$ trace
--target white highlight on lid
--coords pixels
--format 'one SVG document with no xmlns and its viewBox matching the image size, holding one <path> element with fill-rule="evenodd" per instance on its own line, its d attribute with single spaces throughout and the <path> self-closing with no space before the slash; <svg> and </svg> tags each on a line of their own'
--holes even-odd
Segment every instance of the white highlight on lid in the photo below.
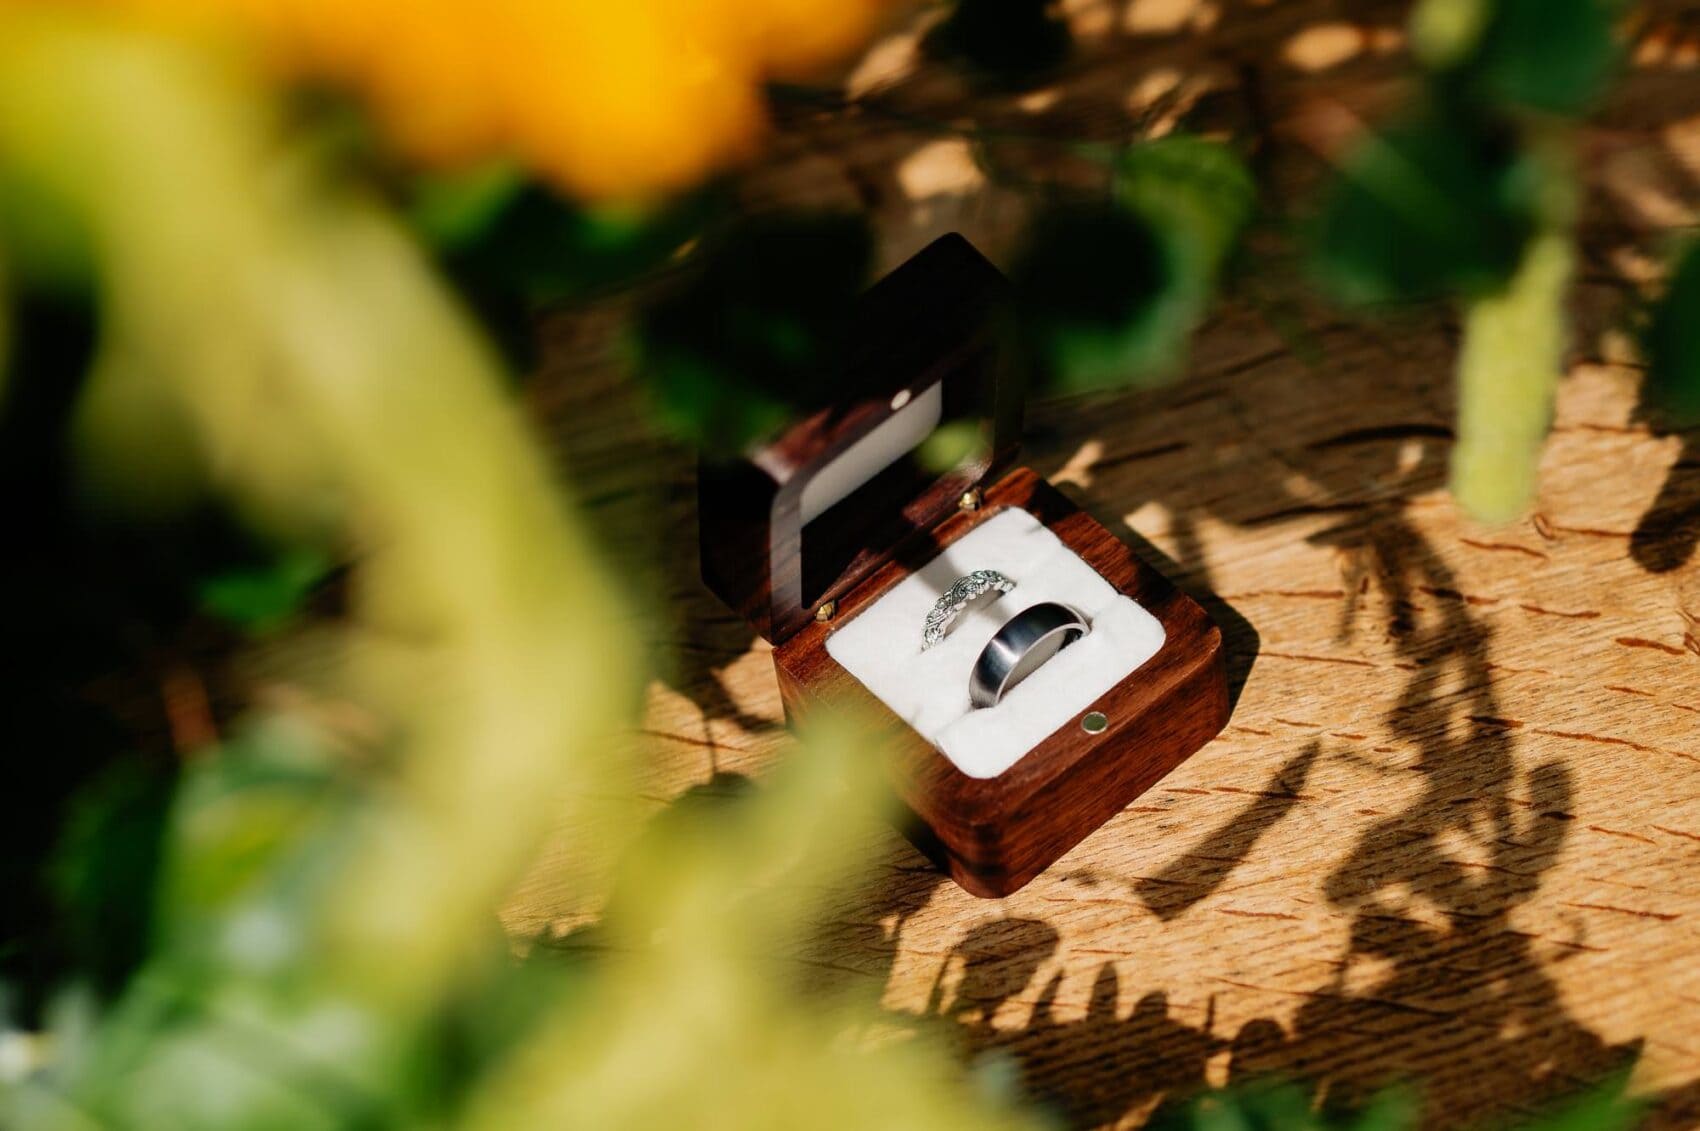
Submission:
<svg viewBox="0 0 1700 1131">
<path fill-rule="evenodd" d="M 943 408 L 943 385 L 940 381 L 899 407 L 894 397 L 895 413 L 821 467 L 803 487 L 800 502 L 800 520 L 807 524 L 847 497 L 923 442 L 941 424 Z"/>
</svg>

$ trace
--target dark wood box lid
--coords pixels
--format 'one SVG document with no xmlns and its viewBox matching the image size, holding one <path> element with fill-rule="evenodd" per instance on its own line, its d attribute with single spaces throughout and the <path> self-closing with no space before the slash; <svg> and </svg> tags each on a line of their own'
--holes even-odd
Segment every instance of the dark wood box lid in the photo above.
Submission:
<svg viewBox="0 0 1700 1131">
<path fill-rule="evenodd" d="M 777 438 L 735 460 L 703 463 L 699 475 L 700 544 L 704 579 L 711 589 L 769 640 L 778 643 L 811 621 L 818 607 L 841 596 L 900 552 L 902 545 L 955 511 L 964 492 L 1010 463 L 1018 446 L 1023 392 L 1018 372 L 1000 347 L 998 324 L 1008 289 L 1003 275 L 958 234 L 937 239 L 874 286 L 857 303 L 833 387 L 842 391 L 835 404 L 793 424 Z M 970 421 L 981 433 L 976 452 L 965 464 L 943 474 L 925 470 L 912 444 L 942 422 Z"/>
</svg>

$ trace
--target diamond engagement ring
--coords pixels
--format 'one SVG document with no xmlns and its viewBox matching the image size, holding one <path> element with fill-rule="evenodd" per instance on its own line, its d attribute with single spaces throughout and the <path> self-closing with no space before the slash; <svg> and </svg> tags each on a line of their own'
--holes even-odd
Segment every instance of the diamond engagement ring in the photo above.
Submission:
<svg viewBox="0 0 1700 1131">
<path fill-rule="evenodd" d="M 933 647 L 944 639 L 954 621 L 969 604 L 994 591 L 1000 595 L 1015 589 L 1015 583 L 996 570 L 976 570 L 957 579 L 937 601 L 927 616 L 923 633 L 923 650 Z"/>
</svg>

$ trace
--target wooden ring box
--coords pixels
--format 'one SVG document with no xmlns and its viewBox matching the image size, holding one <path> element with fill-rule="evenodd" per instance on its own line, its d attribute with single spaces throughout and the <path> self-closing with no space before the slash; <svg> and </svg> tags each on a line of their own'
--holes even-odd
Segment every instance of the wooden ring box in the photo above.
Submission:
<svg viewBox="0 0 1700 1131">
<path fill-rule="evenodd" d="M 1207 613 L 1101 525 L 1028 468 L 1015 467 L 1023 390 L 1003 361 L 995 328 L 1008 283 L 965 239 L 953 234 L 933 243 L 865 293 L 855 310 L 839 377 L 840 402 L 795 424 L 772 442 L 734 462 L 704 463 L 698 480 L 703 575 L 709 587 L 771 643 L 787 717 L 793 721 L 822 705 L 852 707 L 886 721 L 893 733 L 890 772 L 913 841 L 968 891 L 987 897 L 1005 896 L 1028 882 L 1218 733 L 1228 719 L 1229 697 L 1220 632 Z M 946 547 L 1012 506 L 1026 510 L 1120 593 L 1134 600 L 1161 623 L 1164 639 L 1152 657 L 994 777 L 970 777 L 828 654 L 827 639 Z M 983 440 L 973 462 L 943 476 L 927 472 L 911 444 L 947 420 L 977 423 Z"/>
</svg>

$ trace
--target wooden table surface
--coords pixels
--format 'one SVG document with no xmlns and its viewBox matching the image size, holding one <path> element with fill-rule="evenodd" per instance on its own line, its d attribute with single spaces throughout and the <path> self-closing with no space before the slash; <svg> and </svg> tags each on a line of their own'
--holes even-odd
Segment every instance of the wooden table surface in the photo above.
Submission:
<svg viewBox="0 0 1700 1131">
<path fill-rule="evenodd" d="M 1443 488 L 1452 431 L 1456 320 L 1445 311 L 1367 322 L 1308 300 L 1270 236 L 1198 338 L 1190 374 L 1169 389 L 1033 406 L 1024 458 L 1194 593 L 1213 593 L 1242 692 L 1223 734 L 1015 897 L 988 903 L 943 882 L 894 834 L 867 848 L 882 861 L 874 884 L 840 908 L 821 941 L 821 962 L 875 987 L 895 1019 L 939 1014 L 970 1052 L 1000 1049 L 1020 1064 L 1028 1089 L 1082 1125 L 1140 1123 L 1165 1097 L 1271 1070 L 1316 1081 L 1323 1097 L 1349 1101 L 1396 1077 L 1427 1081 L 1431 1123 L 1450 1126 L 1515 1115 L 1635 1060 L 1635 1086 L 1662 1096 L 1656 1126 L 1700 1125 L 1700 520 L 1700 434 L 1649 427 L 1622 328 L 1673 229 L 1694 223 L 1700 186 L 1700 24 L 1668 5 L 1640 28 L 1633 68 L 1585 141 L 1589 186 L 1574 362 L 1561 390 L 1534 513 L 1501 529 L 1464 519 Z M 1058 84 L 1027 95 L 973 95 L 950 73 L 915 62 L 912 29 L 884 37 L 851 75 L 849 107 L 790 109 L 741 189 L 750 205 L 858 206 L 877 217 L 887 267 L 949 229 L 1006 258 L 1026 210 L 1024 175 L 1077 176 L 1054 140 L 1164 130 L 1177 119 L 1251 140 L 1271 214 L 1295 215 L 1345 133 L 1401 98 L 1403 4 L 1138 0 L 1069 5 L 1084 51 Z M 644 581 L 662 611 L 652 630 L 668 676 L 652 686 L 640 745 L 658 804 L 719 774 L 759 774 L 785 743 L 768 649 L 697 580 L 691 457 L 650 435 L 621 366 L 618 332 L 627 299 L 555 314 L 531 404 L 609 542 L 634 561 L 661 562 Z M 543 863 L 507 912 L 515 931 L 568 921 Z M 964 127 L 999 131 L 980 163 Z"/>
</svg>

